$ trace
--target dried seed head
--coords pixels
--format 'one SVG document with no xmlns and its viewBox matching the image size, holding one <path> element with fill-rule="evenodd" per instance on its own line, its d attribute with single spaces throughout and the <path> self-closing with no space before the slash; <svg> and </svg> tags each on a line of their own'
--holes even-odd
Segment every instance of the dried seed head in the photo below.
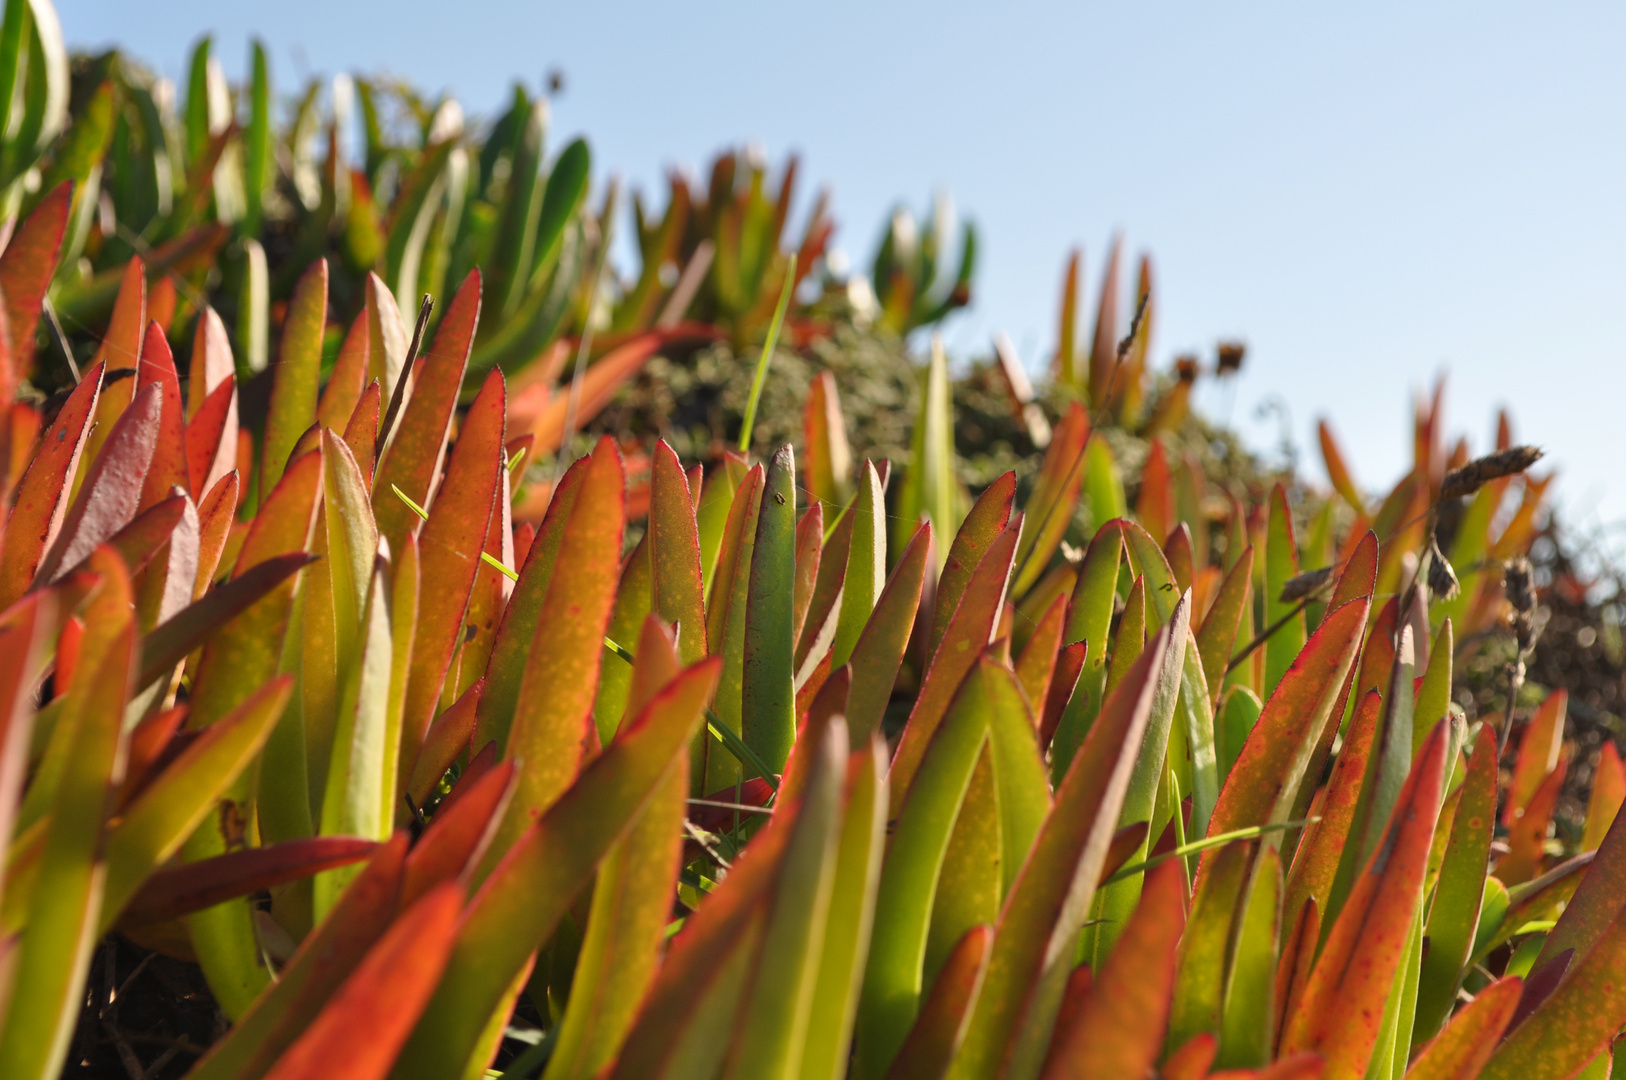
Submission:
<svg viewBox="0 0 1626 1080">
<path fill-rule="evenodd" d="M 1222 375 L 1236 372 L 1240 370 L 1246 353 L 1246 345 L 1239 341 L 1219 342 L 1217 349 L 1217 356 L 1216 373 Z"/>
<path fill-rule="evenodd" d="M 1184 383 L 1193 383 L 1198 376 L 1199 368 L 1197 358 L 1187 355 L 1179 357 L 1175 360 L 1175 373 L 1178 380 Z"/>
<path fill-rule="evenodd" d="M 1517 446 L 1475 459 L 1446 475 L 1440 493 L 1441 501 L 1463 497 L 1472 494 L 1485 484 L 1493 480 L 1523 472 L 1543 456 L 1543 450 L 1532 446 Z"/>
<path fill-rule="evenodd" d="M 1436 540 L 1431 540 L 1430 559 L 1427 576 L 1427 585 L 1431 597 L 1441 600 L 1449 601 L 1457 596 L 1460 590 L 1458 580 L 1450 563 L 1441 551 Z"/>
<path fill-rule="evenodd" d="M 1507 600 L 1516 612 L 1529 615 L 1536 607 L 1536 598 L 1533 586 L 1533 570 L 1528 558 L 1521 556 L 1506 562 L 1504 569 L 1504 581 Z"/>
<path fill-rule="evenodd" d="M 1279 602 L 1286 603 L 1295 602 L 1313 594 L 1331 579 L 1333 570 L 1330 566 L 1302 573 L 1290 579 L 1285 583 L 1279 596 Z"/>
<path fill-rule="evenodd" d="M 1504 571 L 1504 588 L 1506 597 L 1512 609 L 1509 621 L 1521 657 L 1531 648 L 1534 638 L 1534 614 L 1536 606 L 1536 598 L 1532 578 L 1532 568 L 1528 559 L 1522 556 L 1507 562 Z"/>
</svg>

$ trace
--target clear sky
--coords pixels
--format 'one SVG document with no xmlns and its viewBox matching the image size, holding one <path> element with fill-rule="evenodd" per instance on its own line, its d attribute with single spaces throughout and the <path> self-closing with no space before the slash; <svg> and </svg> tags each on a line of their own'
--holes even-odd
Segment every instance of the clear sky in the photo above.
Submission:
<svg viewBox="0 0 1626 1080">
<path fill-rule="evenodd" d="M 1262 399 L 1279 396 L 1302 455 L 1318 474 L 1313 420 L 1330 417 L 1367 489 L 1387 488 L 1407 466 L 1411 394 L 1448 371 L 1450 424 L 1485 449 L 1497 405 L 1512 405 L 1518 438 L 1543 444 L 1562 473 L 1561 498 L 1578 524 L 1626 522 L 1626 63 L 1626 7 L 1616 4 L 1184 4 L 754 3 L 523 3 L 516 0 L 289 0 L 255 5 L 197 1 L 57 0 L 69 43 L 79 48 L 118 43 L 175 78 L 196 36 L 211 31 L 230 77 L 242 75 L 251 33 L 270 46 L 277 89 L 291 93 L 307 73 L 388 71 L 456 94 L 472 113 L 490 116 L 515 78 L 537 89 L 547 68 L 561 67 L 569 82 L 554 108 L 553 146 L 577 132 L 589 135 L 600 180 L 609 169 L 649 191 L 669 164 L 701 164 L 721 144 L 757 141 L 776 164 L 790 148 L 803 152 L 805 174 L 833 187 L 841 247 L 867 261 L 885 213 L 900 198 L 921 209 L 938 189 L 979 222 L 983 244 L 975 306 L 950 324 L 950 347 L 966 354 L 1003 328 L 1034 367 L 1053 351 L 1061 269 L 1070 246 L 1083 245 L 1092 295 L 1111 234 L 1154 256 L 1160 303 L 1157 360 L 1234 335 L 1249 342 L 1248 367 L 1231 395 L 1206 394 L 1200 406 L 1240 424 L 1261 448 L 1280 442 L 1281 420 L 1257 415 Z"/>
</svg>

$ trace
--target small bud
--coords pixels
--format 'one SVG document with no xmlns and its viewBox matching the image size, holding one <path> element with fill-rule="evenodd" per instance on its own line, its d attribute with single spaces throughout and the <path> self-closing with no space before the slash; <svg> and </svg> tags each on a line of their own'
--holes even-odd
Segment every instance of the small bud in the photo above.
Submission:
<svg viewBox="0 0 1626 1080">
<path fill-rule="evenodd" d="M 1302 573 L 1290 579 L 1285 583 L 1279 596 L 1279 603 L 1289 603 L 1303 599 L 1315 593 L 1330 579 L 1333 572 L 1331 566 Z"/>
<path fill-rule="evenodd" d="M 1442 485 L 1440 496 L 1441 501 L 1464 497 L 1475 492 L 1486 483 L 1507 476 L 1521 473 L 1543 457 L 1543 450 L 1530 446 L 1517 446 L 1475 459 L 1447 474 Z"/>
</svg>

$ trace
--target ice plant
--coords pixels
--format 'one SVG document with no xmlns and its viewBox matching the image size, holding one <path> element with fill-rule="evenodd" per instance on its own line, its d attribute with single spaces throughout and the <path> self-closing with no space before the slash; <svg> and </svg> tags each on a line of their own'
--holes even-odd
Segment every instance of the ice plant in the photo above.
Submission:
<svg viewBox="0 0 1626 1080">
<path fill-rule="evenodd" d="M 955 451 L 953 385 L 940 347 L 925 366 L 910 458 L 855 461 L 833 380 L 813 384 L 799 444 L 754 458 L 750 424 L 714 462 L 686 462 L 656 439 L 636 483 L 615 437 L 573 460 L 565 441 L 563 352 L 542 378 L 530 364 L 588 291 L 585 145 L 541 166 L 545 108 L 521 96 L 478 147 L 439 109 L 410 155 L 384 138 L 366 87 L 367 162 L 288 157 L 315 248 L 287 281 L 274 352 L 256 374 L 254 231 L 272 210 L 263 65 L 254 70 L 248 127 L 215 122 L 204 50 L 186 112 L 187 180 L 157 214 L 148 259 L 86 234 L 85 200 L 105 181 L 117 216 L 137 204 L 136 172 L 160 150 L 138 84 L 110 68 L 70 124 L 54 96 L 55 26 L 44 3 L 10 2 L 0 39 L 0 81 L 15 97 L 0 164 L 40 170 L 5 205 L 25 208 L 1 253 L 0 836 L 0 1077 L 45 1080 L 62 1072 L 85 1007 L 92 954 L 106 935 L 197 963 L 227 1024 L 187 1074 L 202 1080 L 737 1077 L 860 1078 L 1510 1077 L 1607 1076 L 1626 1015 L 1626 771 L 1606 748 L 1579 837 L 1552 830 L 1571 755 L 1562 689 L 1527 710 L 1515 693 L 1537 633 L 1538 586 L 1526 561 L 1545 487 L 1529 447 L 1446 453 L 1437 401 L 1418 414 L 1413 469 L 1381 500 L 1366 498 L 1324 425 L 1320 440 L 1335 491 L 1305 514 L 1282 485 L 1225 488 L 1175 442 L 1196 366 L 1149 379 L 1150 268 L 1120 336 L 1116 269 L 1109 269 L 1091 351 L 1076 348 L 1077 263 L 1069 271 L 1047 448 L 1019 470 L 968 486 Z M 717 332 L 763 347 L 750 418 L 799 274 L 757 164 L 729 158 L 704 199 L 640 224 L 639 245 L 663 259 L 700 259 L 699 219 L 721 274 L 695 302 Z M 617 300 L 606 350 L 584 353 L 575 407 L 589 415 L 661 341 L 659 275 Z M 906 331 L 957 303 L 932 240 L 909 249 L 899 222 L 882 260 L 886 317 Z M 246 261 L 236 331 L 207 305 L 182 315 L 169 276 L 228 241 Z M 1501 636 L 1514 643 L 1507 716 L 1470 719 L 1453 697 L 1454 669 L 1476 644 Z M 58 309 L 92 322 L 101 343 L 53 399 L 26 392 Z M 1147 450 L 1126 481 L 1113 447 L 1132 437 Z M 434 301 L 410 328 L 395 301 L 423 291 Z M 110 155 L 107 169 L 73 171 L 81 145 Z M 1012 386 L 1017 416 L 1042 407 Z"/>
</svg>

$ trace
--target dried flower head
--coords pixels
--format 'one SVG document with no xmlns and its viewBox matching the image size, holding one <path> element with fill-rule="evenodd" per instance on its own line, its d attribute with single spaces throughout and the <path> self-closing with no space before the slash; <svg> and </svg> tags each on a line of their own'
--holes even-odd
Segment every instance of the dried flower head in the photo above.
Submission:
<svg viewBox="0 0 1626 1080">
<path fill-rule="evenodd" d="M 1187 355 L 1179 357 L 1175 360 L 1175 371 L 1177 379 L 1181 382 L 1190 384 L 1195 381 L 1199 372 L 1198 360 L 1192 356 Z"/>
<path fill-rule="evenodd" d="M 1528 614 L 1533 612 L 1536 605 L 1536 598 L 1533 586 L 1533 570 L 1529 559 L 1521 556 L 1506 562 L 1504 569 L 1504 583 L 1507 600 L 1516 612 Z"/>
<path fill-rule="evenodd" d="M 1441 501 L 1471 495 L 1486 483 L 1503 477 L 1521 473 L 1543 457 L 1543 450 L 1532 446 L 1517 446 L 1475 459 L 1446 475 L 1440 493 Z"/>
<path fill-rule="evenodd" d="M 1242 367 L 1246 352 L 1246 345 L 1239 341 L 1227 341 L 1218 343 L 1217 352 L 1216 374 L 1223 375 L 1236 372 Z"/>
<path fill-rule="evenodd" d="M 1536 604 L 1532 567 L 1528 559 L 1522 556 L 1509 561 L 1504 567 L 1504 588 L 1506 597 L 1512 609 L 1508 622 L 1517 642 L 1520 658 L 1531 648 L 1534 638 L 1534 615 Z"/>
<path fill-rule="evenodd" d="M 1438 546 L 1437 539 L 1431 539 L 1430 558 L 1427 575 L 1427 585 L 1431 597 L 1448 601 L 1455 598 L 1460 591 L 1459 582 L 1453 568 Z"/>
</svg>

